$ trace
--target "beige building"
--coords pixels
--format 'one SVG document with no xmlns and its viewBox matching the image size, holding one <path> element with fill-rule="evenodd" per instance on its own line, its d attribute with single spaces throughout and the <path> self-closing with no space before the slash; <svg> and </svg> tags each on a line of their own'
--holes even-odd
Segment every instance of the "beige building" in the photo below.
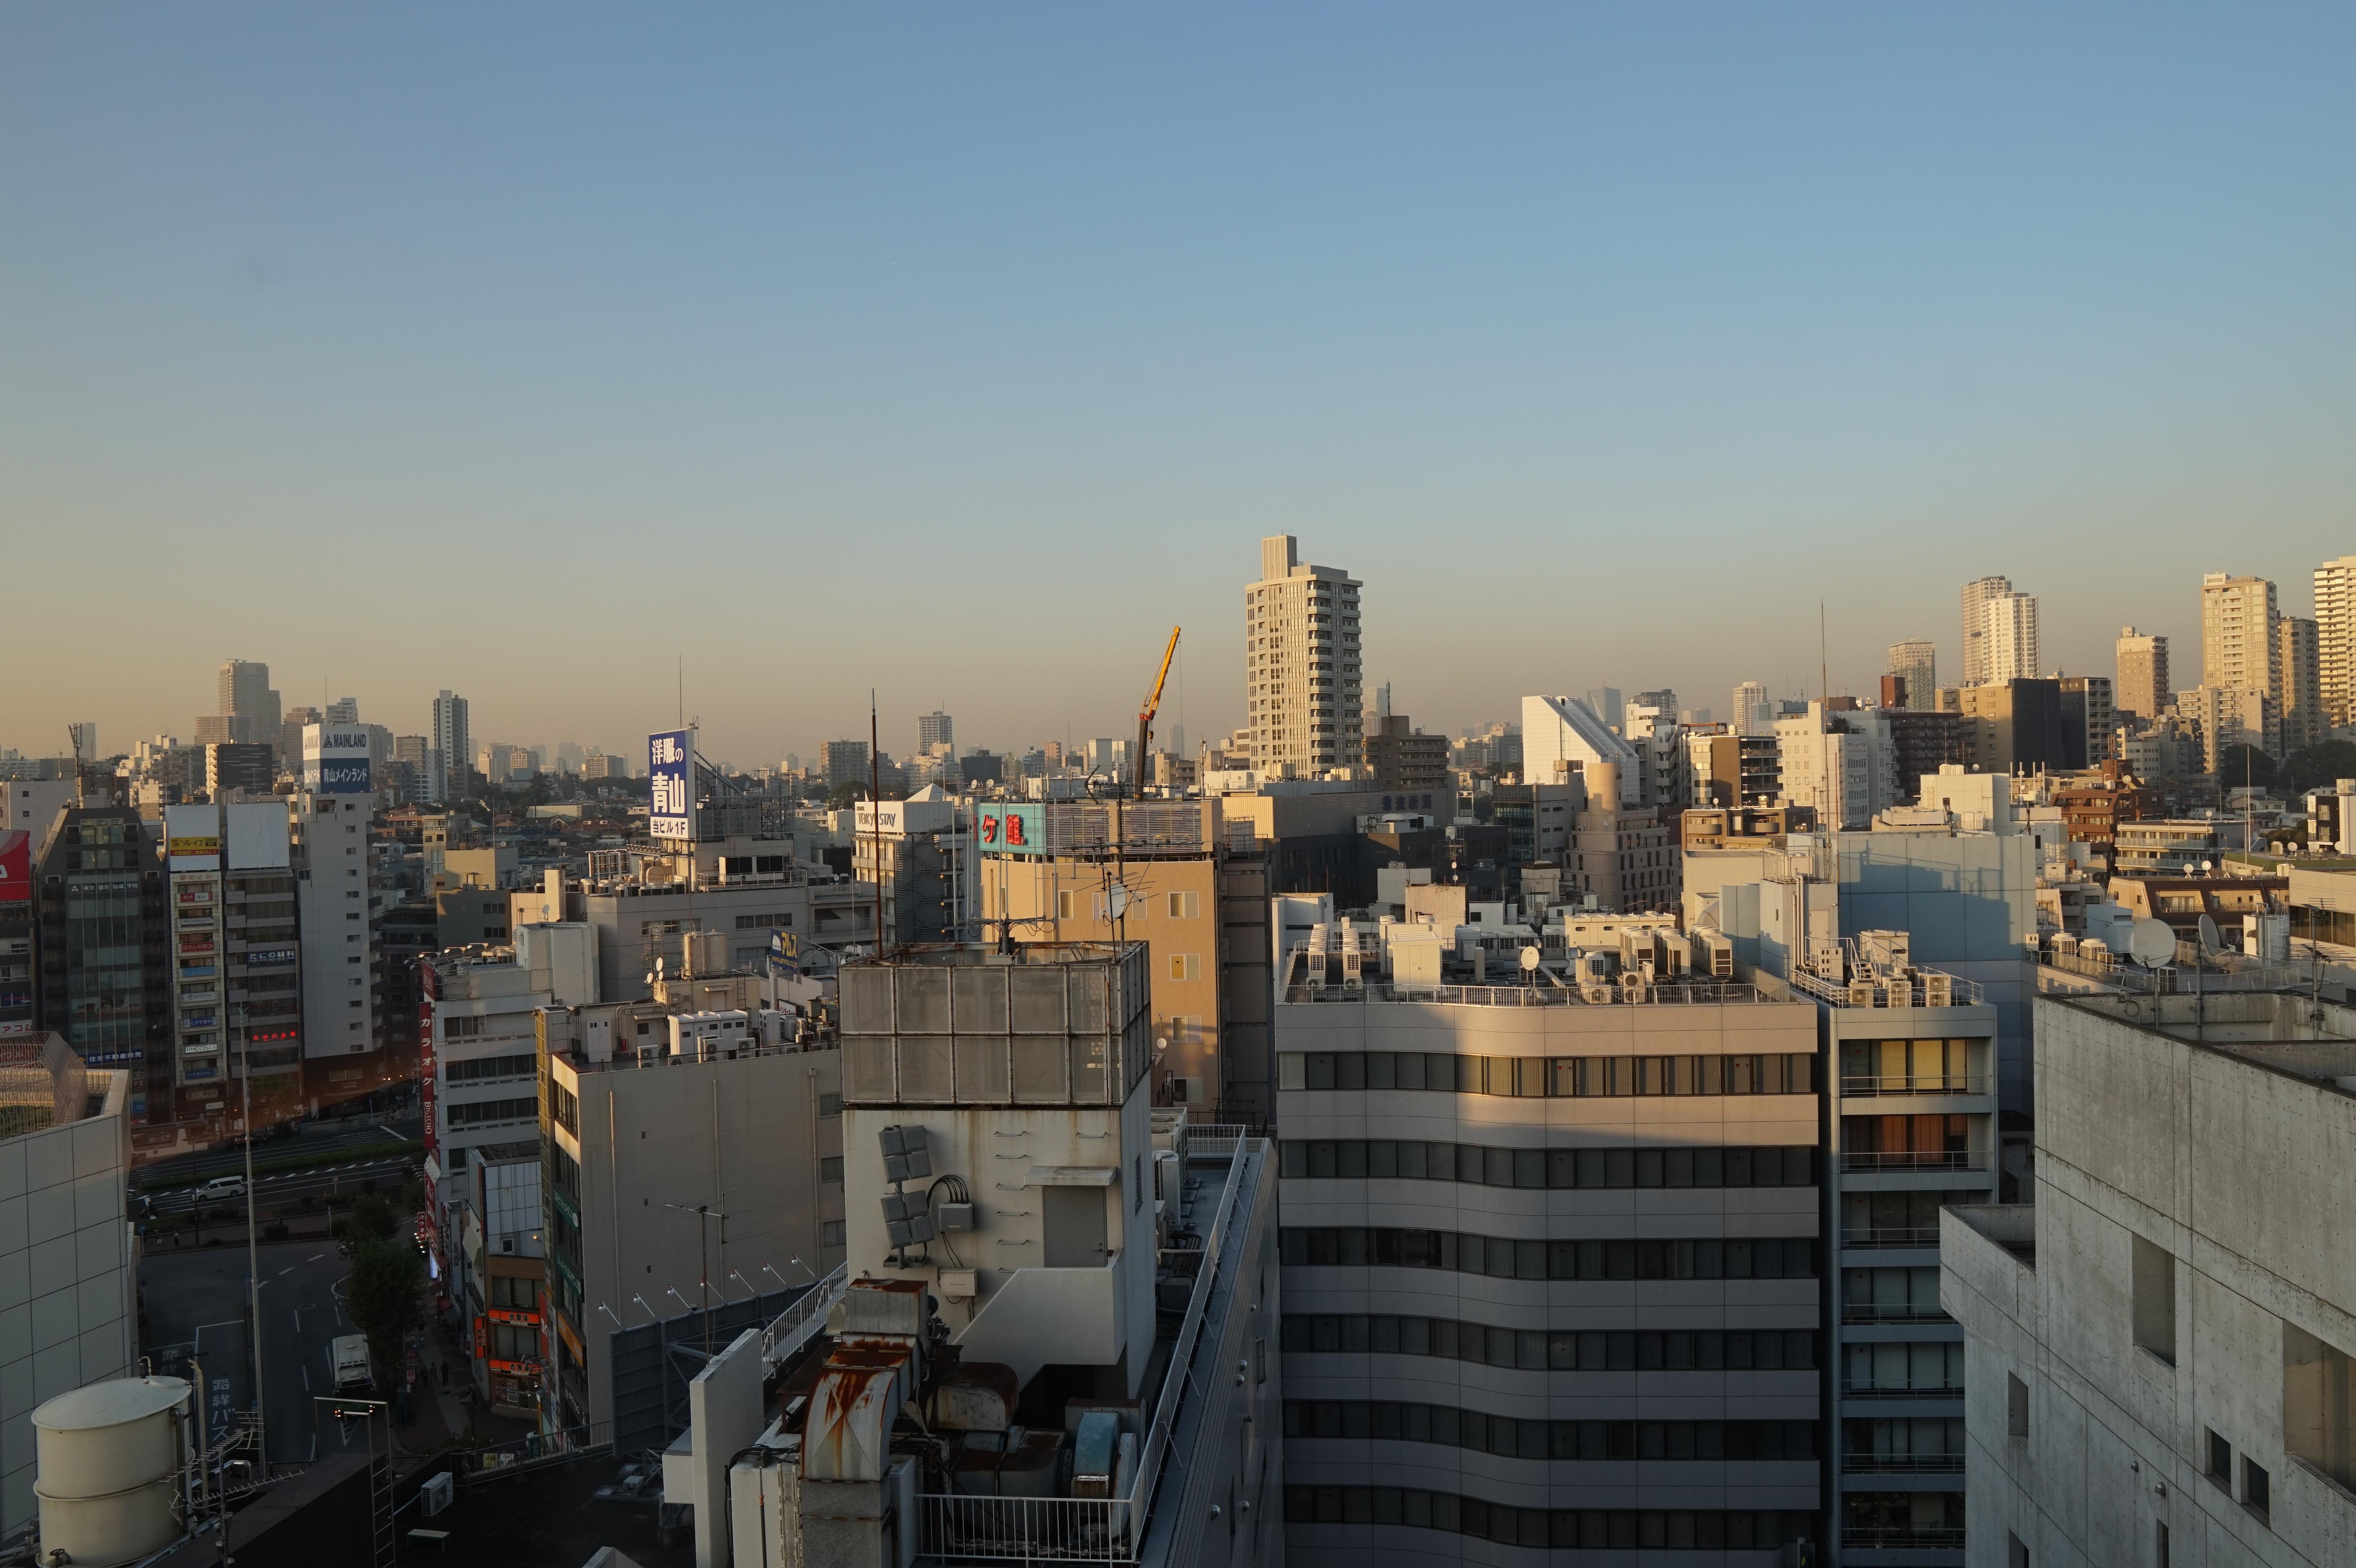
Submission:
<svg viewBox="0 0 2356 1568">
<path fill-rule="evenodd" d="M 2276 620 L 2278 693 L 2283 730 L 2283 747 L 2286 754 L 2320 741 L 2329 732 L 2321 704 L 2319 649 L 2319 622 L 2313 618 L 2284 615 Z"/>
<path fill-rule="evenodd" d="M 1966 583 L 1961 592 L 1963 656 L 1961 684 L 1967 687 L 1981 684 L 1990 679 L 1987 638 L 1987 605 L 1991 599 L 2012 593 L 2009 579 L 2001 575 L 1985 577 Z"/>
<path fill-rule="evenodd" d="M 2325 562 L 2314 571 L 2314 584 L 2319 695 L 2327 728 L 2356 722 L 2356 554 Z"/>
<path fill-rule="evenodd" d="M 2262 692 L 2280 703 L 2276 584 L 2264 579 L 2211 572 L 2204 575 L 2201 592 L 2202 653 L 2202 687 L 2220 690 Z"/>
<path fill-rule="evenodd" d="M 1320 777 L 1329 769 L 1353 765 L 1361 760 L 1362 677 L 1358 581 L 1340 569 L 1301 563 L 1293 535 L 1264 538 L 1262 579 L 1246 588 L 1248 702 L 1253 766 L 1265 776 Z"/>
<path fill-rule="evenodd" d="M 984 851 L 979 880 L 982 926 L 993 938 L 1008 921 L 1015 942 L 1142 943 L 1151 966 L 1154 1101 L 1209 1108 L 1226 1097 L 1221 1046 L 1226 1012 L 1220 936 L 1219 879 L 1220 800 L 1205 801 L 1130 803 L 1120 811 L 1120 853 L 1113 853 L 1112 806 L 1095 803 L 1049 803 L 1031 809 L 1048 854 Z"/>
<path fill-rule="evenodd" d="M 2282 713 L 2272 694 L 2262 688 L 2222 688 L 2206 686 L 2177 693 L 2176 713 L 2194 728 L 2201 746 L 2202 772 L 2216 773 L 2222 752 L 2233 746 L 2247 745 L 2272 755 L 2282 755 Z"/>
<path fill-rule="evenodd" d="M 1981 682 L 1965 684 L 1987 684 L 2039 677 L 2040 671 L 2039 603 L 2034 596 L 2014 592 L 1989 595 L 1984 606 L 1986 624 L 1983 645 L 1986 667 Z"/>
<path fill-rule="evenodd" d="M 2165 711 L 2173 693 L 2169 679 L 2168 639 L 2165 635 L 2139 634 L 2133 625 L 2123 626 L 2116 643 L 2116 679 L 2114 700 L 2118 712 L 2148 720 Z"/>
<path fill-rule="evenodd" d="M 1936 644 L 1927 639 L 1913 639 L 1892 644 L 1888 649 L 1888 673 L 1905 681 L 1905 706 L 1911 709 L 1932 710 L 1936 705 Z"/>
</svg>

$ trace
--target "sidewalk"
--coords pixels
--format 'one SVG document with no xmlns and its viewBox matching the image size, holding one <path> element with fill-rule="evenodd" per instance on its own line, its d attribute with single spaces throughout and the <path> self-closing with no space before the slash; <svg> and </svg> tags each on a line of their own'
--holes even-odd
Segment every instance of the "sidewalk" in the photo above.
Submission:
<svg viewBox="0 0 2356 1568">
<path fill-rule="evenodd" d="M 395 1435 L 403 1451 L 421 1456 L 452 1445 L 454 1437 L 461 1447 L 486 1446 L 530 1435 L 537 1428 L 531 1420 L 497 1414 L 466 1395 L 469 1386 L 469 1365 L 444 1328 L 437 1324 L 428 1328 L 418 1340 L 419 1382 L 411 1398 L 410 1423 Z"/>
</svg>

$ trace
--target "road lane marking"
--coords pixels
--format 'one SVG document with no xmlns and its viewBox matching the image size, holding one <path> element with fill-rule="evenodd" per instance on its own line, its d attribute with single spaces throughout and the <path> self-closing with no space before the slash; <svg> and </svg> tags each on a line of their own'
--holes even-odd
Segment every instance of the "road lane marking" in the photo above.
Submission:
<svg viewBox="0 0 2356 1568">
<path fill-rule="evenodd" d="M 277 1271 L 279 1275 L 283 1276 L 287 1274 L 292 1272 L 294 1265 L 289 1265 Z"/>
</svg>

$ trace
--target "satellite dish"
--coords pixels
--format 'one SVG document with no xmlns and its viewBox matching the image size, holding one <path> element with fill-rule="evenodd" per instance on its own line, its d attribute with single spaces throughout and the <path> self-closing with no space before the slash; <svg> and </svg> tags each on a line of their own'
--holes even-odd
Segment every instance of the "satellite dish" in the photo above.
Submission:
<svg viewBox="0 0 2356 1568">
<path fill-rule="evenodd" d="M 1519 967 L 1526 973 L 1535 972 L 1539 968 L 1542 961 L 1540 949 L 1535 945 L 1526 945 L 1519 950 Z"/>
<path fill-rule="evenodd" d="M 2221 951 L 2223 946 L 2220 931 L 2213 918 L 2205 912 L 2200 916 L 2198 928 L 2201 942 L 2204 951 L 2213 953 Z"/>
<path fill-rule="evenodd" d="M 1118 921 L 1123 917 L 1130 900 L 1130 892 L 1124 884 L 1115 883 L 1111 888 L 1108 902 L 1111 919 Z"/>
<path fill-rule="evenodd" d="M 2171 961 L 2175 955 L 2176 939 L 2173 930 L 2164 922 L 2150 917 L 2135 921 L 2128 938 L 2128 955 L 2146 967 L 2158 967 Z"/>
</svg>

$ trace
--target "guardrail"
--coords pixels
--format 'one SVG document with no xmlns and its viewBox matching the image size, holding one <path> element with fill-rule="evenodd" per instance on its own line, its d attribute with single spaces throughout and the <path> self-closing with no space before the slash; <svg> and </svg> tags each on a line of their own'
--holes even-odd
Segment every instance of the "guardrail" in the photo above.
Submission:
<svg viewBox="0 0 2356 1568">
<path fill-rule="evenodd" d="M 1961 1387 L 1889 1388 L 1844 1384 L 1840 1390 L 1840 1398 L 1850 1400 L 1961 1400 L 1965 1392 Z"/>
<path fill-rule="evenodd" d="M 1897 1171 L 1985 1171 L 1992 1168 L 1992 1154 L 1987 1150 L 1954 1151 L 1844 1152 L 1841 1157 L 1843 1170 L 1854 1172 Z"/>
<path fill-rule="evenodd" d="M 761 1346 L 765 1368 L 771 1368 L 791 1355 L 822 1328 L 826 1313 L 847 1291 L 850 1278 L 846 1263 L 817 1280 L 763 1330 Z"/>
<path fill-rule="evenodd" d="M 1911 1455 L 1882 1455 L 1845 1453 L 1841 1458 L 1841 1468 L 1845 1473 L 1862 1474 L 1944 1473 L 1960 1472 L 1965 1464 L 1963 1453 Z"/>
<path fill-rule="evenodd" d="M 1193 1360 L 1229 1238 L 1250 1134 L 1241 1125 L 1212 1124 L 1183 1127 L 1177 1135 L 1181 1160 L 1226 1158 L 1228 1163 L 1218 1208 L 1204 1236 L 1196 1275 L 1126 1497 L 1099 1499 L 1020 1499 L 931 1494 L 920 1497 L 921 1550 L 925 1554 L 989 1560 L 1132 1563 L 1138 1560 L 1176 1424 L 1189 1392 Z"/>
<path fill-rule="evenodd" d="M 1883 1550 L 1960 1550 L 1965 1546 L 1965 1533 L 1964 1530 L 1930 1529 L 1908 1531 L 1850 1528 L 1843 1530 L 1842 1541 L 1846 1547 Z"/>
<path fill-rule="evenodd" d="M 1844 1303 L 1841 1308 L 1842 1321 L 1846 1324 L 1898 1323 L 1941 1323 L 1952 1321 L 1948 1314 L 1936 1305 Z"/>
<path fill-rule="evenodd" d="M 1922 1007 L 1977 1005 L 1985 1001 L 1985 991 L 1978 983 L 1937 971 L 1917 971 L 1911 976 L 1886 976 L 1864 975 L 1843 983 L 1804 969 L 1794 969 L 1790 979 L 1794 987 L 1834 1006 L 1901 1010 Z M 1938 990 L 1945 992 L 1944 1000 L 1932 999 Z"/>
<path fill-rule="evenodd" d="M 1839 1080 L 1841 1093 L 1846 1097 L 1858 1098 L 1912 1095 L 1961 1094 L 1984 1095 L 1992 1093 L 1992 1078 L 1985 1074 L 1909 1075 L 1843 1077 Z"/>
<path fill-rule="evenodd" d="M 1762 995 L 1755 986 L 1738 982 L 1704 982 L 1622 985 L 1616 981 L 1581 986 L 1548 983 L 1541 986 L 1400 986 L 1376 979 L 1356 986 L 1286 986 L 1282 999 L 1289 1004 L 1423 1002 L 1472 1006 L 1539 1008 L 1573 1006 L 1695 1005 L 1771 1002 L 1779 999 Z"/>
<path fill-rule="evenodd" d="M 1857 1250 L 1936 1247 L 1940 1241 L 1940 1231 L 1936 1225 L 1923 1227 L 1894 1227 L 1844 1229 L 1840 1233 L 1840 1245 L 1845 1249 Z"/>
<path fill-rule="evenodd" d="M 449 1468 L 461 1483 L 510 1475 L 549 1464 L 573 1460 L 611 1449 L 612 1424 L 599 1423 L 527 1436 L 480 1449 L 455 1451 L 445 1456 Z"/>
</svg>

